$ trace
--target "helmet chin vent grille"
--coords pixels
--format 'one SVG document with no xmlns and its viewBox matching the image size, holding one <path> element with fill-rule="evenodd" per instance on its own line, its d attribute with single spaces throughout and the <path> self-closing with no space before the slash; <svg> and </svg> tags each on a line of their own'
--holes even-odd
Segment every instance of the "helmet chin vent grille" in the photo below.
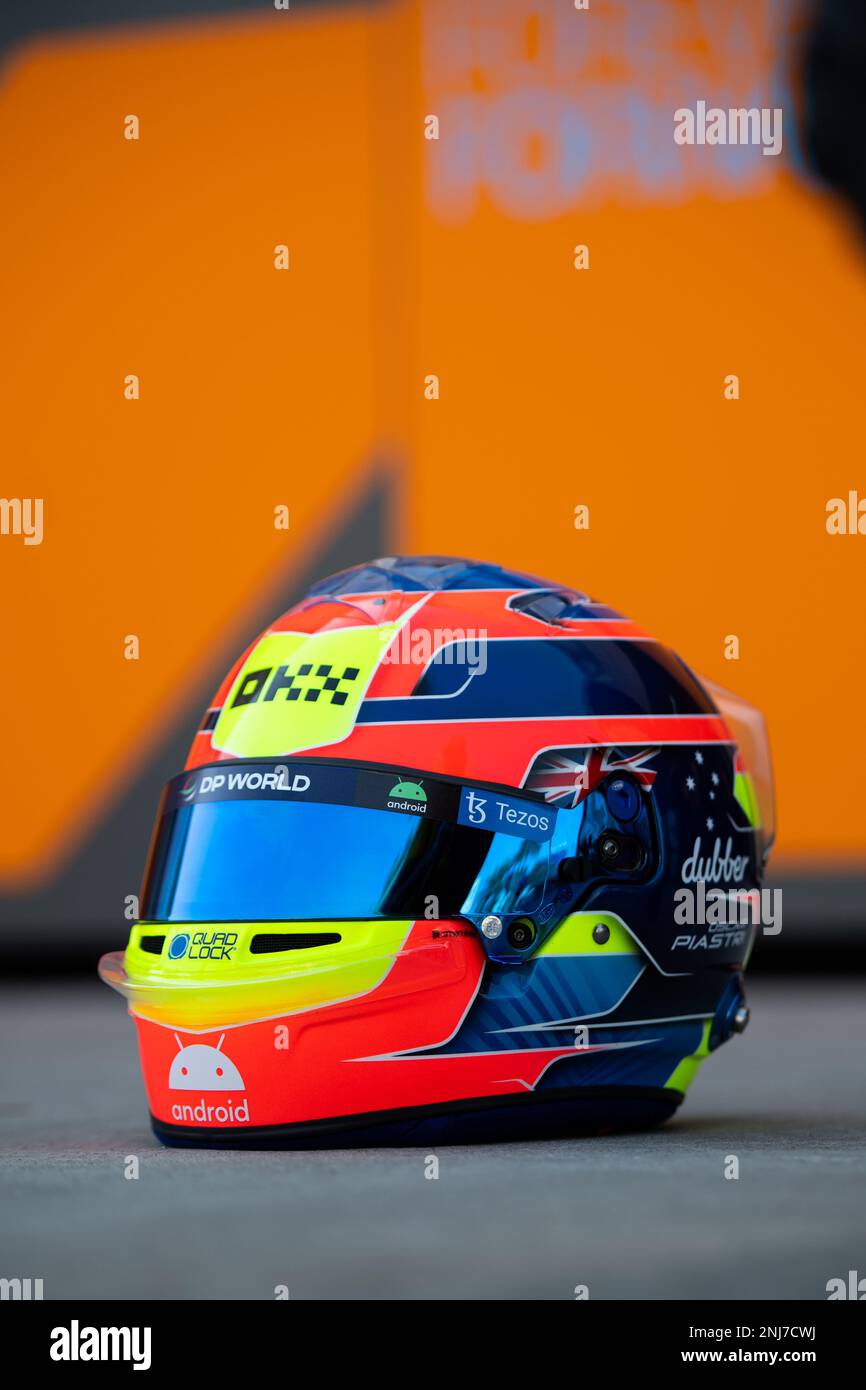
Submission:
<svg viewBox="0 0 866 1390">
<path fill-rule="evenodd" d="M 156 955 L 161 955 L 165 939 L 165 935 L 145 935 L 140 938 L 140 950 Z"/>
<path fill-rule="evenodd" d="M 325 932 L 321 933 L 280 933 L 258 934 L 252 938 L 249 949 L 251 954 L 277 953 L 298 949 L 305 949 L 339 943 L 342 939 L 340 933 Z"/>
</svg>

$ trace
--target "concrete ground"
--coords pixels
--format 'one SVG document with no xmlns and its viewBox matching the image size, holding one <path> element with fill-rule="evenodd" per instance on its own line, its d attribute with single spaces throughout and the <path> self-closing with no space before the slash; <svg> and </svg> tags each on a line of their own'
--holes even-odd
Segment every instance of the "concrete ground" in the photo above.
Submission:
<svg viewBox="0 0 866 1390">
<path fill-rule="evenodd" d="M 287 1285 L 292 1298 L 571 1299 L 576 1285 L 588 1284 L 591 1298 L 823 1299 L 828 1278 L 866 1271 L 866 981 L 757 981 L 750 988 L 753 1020 L 748 1032 L 706 1063 L 679 1118 L 650 1135 L 439 1150 L 440 1179 L 425 1179 L 425 1150 L 233 1154 L 161 1149 L 149 1133 L 132 1029 L 120 1000 L 98 983 L 5 986 L 0 992 L 0 1276 L 43 1278 L 45 1298 L 271 1299 L 277 1285 Z M 128 1155 L 141 1160 L 138 1181 L 123 1178 Z M 739 1180 L 723 1177 L 727 1155 L 739 1158 Z"/>
</svg>

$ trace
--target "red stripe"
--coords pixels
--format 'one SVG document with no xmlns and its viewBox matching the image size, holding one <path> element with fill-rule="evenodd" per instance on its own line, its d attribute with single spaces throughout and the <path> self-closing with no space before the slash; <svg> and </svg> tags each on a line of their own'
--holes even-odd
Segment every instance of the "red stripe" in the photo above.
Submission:
<svg viewBox="0 0 866 1390">
<path fill-rule="evenodd" d="M 588 717 L 551 720 L 544 719 L 365 725 L 356 727 L 342 742 L 298 751 L 284 750 L 284 756 L 314 756 L 403 765 L 408 768 L 479 780 L 521 785 L 535 757 L 544 750 L 599 745 L 651 744 L 730 742 L 731 738 L 723 719 L 717 716 L 661 716 Z M 189 769 L 230 756 L 213 749 L 210 733 L 198 734 L 187 764 Z"/>
<path fill-rule="evenodd" d="M 723 720 L 715 716 L 696 715 L 671 717 L 637 716 L 551 720 L 449 722 L 438 724 L 419 723 L 357 726 L 342 743 L 309 750 L 310 755 L 390 763 L 455 776 L 520 785 L 536 755 L 545 749 L 602 745 L 722 742 L 730 739 Z"/>
</svg>

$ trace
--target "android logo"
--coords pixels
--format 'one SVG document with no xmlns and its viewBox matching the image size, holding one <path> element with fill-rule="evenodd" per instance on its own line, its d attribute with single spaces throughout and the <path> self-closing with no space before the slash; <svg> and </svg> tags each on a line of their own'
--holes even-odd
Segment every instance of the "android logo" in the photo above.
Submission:
<svg viewBox="0 0 866 1390">
<path fill-rule="evenodd" d="M 200 1044 L 184 1045 L 176 1032 L 175 1037 L 179 1050 L 172 1060 L 168 1084 L 170 1089 L 225 1091 L 245 1090 L 243 1079 L 235 1065 L 221 1050 L 225 1034 L 221 1035 L 216 1047 Z"/>
<path fill-rule="evenodd" d="M 421 803 L 426 803 L 427 795 L 422 785 L 418 782 L 407 780 L 401 780 L 392 787 L 389 793 L 390 798 L 400 798 Z"/>
</svg>

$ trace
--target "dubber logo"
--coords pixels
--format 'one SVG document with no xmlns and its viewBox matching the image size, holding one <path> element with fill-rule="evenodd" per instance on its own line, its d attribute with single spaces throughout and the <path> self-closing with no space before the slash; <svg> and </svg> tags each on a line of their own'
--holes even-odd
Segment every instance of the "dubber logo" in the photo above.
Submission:
<svg viewBox="0 0 866 1390">
<path fill-rule="evenodd" d="M 742 882 L 748 869 L 749 861 L 748 856 L 739 856 L 732 853 L 732 838 L 728 837 L 724 851 L 721 846 L 721 839 L 716 836 L 711 852 L 703 856 L 702 838 L 698 836 L 695 840 L 692 852 L 682 865 L 681 877 L 683 884 L 688 884 L 701 882 L 712 884 L 719 882 Z"/>
</svg>

